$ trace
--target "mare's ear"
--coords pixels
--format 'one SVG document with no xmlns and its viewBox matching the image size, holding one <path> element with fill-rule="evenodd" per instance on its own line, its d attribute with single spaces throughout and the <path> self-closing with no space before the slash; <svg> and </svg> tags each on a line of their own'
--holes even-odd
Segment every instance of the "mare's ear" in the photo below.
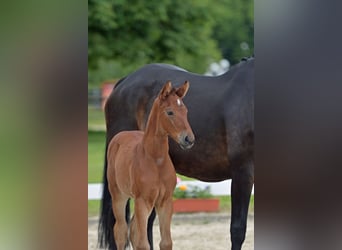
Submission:
<svg viewBox="0 0 342 250">
<path fill-rule="evenodd" d="M 186 94 L 188 90 L 190 85 L 189 81 L 185 81 L 183 85 L 176 89 L 176 93 L 178 97 L 179 96 L 181 98 L 183 98 Z"/>
<path fill-rule="evenodd" d="M 163 87 L 159 94 L 159 98 L 161 99 L 165 99 L 170 93 L 172 89 L 172 86 L 171 81 L 167 81 L 165 85 Z"/>
</svg>

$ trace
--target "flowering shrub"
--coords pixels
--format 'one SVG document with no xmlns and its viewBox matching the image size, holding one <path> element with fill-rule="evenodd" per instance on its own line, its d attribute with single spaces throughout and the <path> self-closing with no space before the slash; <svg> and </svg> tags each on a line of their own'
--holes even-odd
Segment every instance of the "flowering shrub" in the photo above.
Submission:
<svg viewBox="0 0 342 250">
<path fill-rule="evenodd" d="M 177 199 L 196 198 L 209 198 L 213 197 L 210 190 L 210 186 L 208 186 L 203 189 L 197 186 L 191 186 L 181 185 L 177 187 L 176 187 L 174 191 L 173 197 Z"/>
</svg>

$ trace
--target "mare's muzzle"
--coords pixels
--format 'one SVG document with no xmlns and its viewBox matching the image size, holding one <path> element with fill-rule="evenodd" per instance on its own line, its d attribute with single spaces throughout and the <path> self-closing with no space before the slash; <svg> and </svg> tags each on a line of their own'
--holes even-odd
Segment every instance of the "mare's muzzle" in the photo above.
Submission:
<svg viewBox="0 0 342 250">
<path fill-rule="evenodd" d="M 179 143 L 180 147 L 184 150 L 189 149 L 194 145 L 195 139 L 193 134 L 183 133 L 182 133 L 180 137 Z"/>
</svg>

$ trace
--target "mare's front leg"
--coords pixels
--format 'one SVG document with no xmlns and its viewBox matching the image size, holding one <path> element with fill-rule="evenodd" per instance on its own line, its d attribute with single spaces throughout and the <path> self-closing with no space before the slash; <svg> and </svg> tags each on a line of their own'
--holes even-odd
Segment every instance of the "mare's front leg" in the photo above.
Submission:
<svg viewBox="0 0 342 250">
<path fill-rule="evenodd" d="M 246 228 L 247 222 L 248 210 L 252 188 L 254 180 L 253 170 L 254 170 L 252 161 L 247 164 L 242 166 L 241 166 L 233 171 L 231 191 L 232 211 L 230 232 L 231 234 L 232 250 L 241 250 L 241 246 L 245 239 Z"/>
<path fill-rule="evenodd" d="M 150 247 L 147 236 L 147 224 L 148 218 L 153 208 L 153 207 L 152 203 L 146 201 L 145 199 L 141 198 L 137 198 L 135 201 L 135 209 L 134 216 L 131 222 L 130 231 L 130 239 L 134 250 L 150 250 Z"/>
<path fill-rule="evenodd" d="M 156 210 L 158 215 L 160 231 L 161 239 L 159 246 L 160 244 L 160 250 L 172 250 L 171 228 L 171 222 L 173 211 L 173 204 L 172 197 L 169 197 L 156 206 Z"/>
</svg>

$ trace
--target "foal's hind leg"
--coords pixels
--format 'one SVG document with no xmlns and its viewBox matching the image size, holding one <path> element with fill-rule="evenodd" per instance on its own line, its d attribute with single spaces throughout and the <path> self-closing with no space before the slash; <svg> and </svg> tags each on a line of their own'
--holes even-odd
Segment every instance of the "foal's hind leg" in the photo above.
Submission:
<svg viewBox="0 0 342 250">
<path fill-rule="evenodd" d="M 160 250 L 170 250 L 172 249 L 171 228 L 171 221 L 172 217 L 173 209 L 172 197 L 159 204 L 157 204 L 156 208 L 158 216 L 159 221 L 160 233 L 161 237 L 160 246 Z"/>
<path fill-rule="evenodd" d="M 153 207 L 152 202 L 151 204 L 143 199 L 144 198 L 137 198 L 135 201 L 135 209 L 134 216 L 131 222 L 130 229 L 130 239 L 134 250 L 150 250 L 150 247 L 147 236 L 147 224 L 148 218 L 151 212 Z"/>
<path fill-rule="evenodd" d="M 126 205 L 128 198 L 119 194 L 115 194 L 114 197 L 116 198 L 112 198 L 112 205 L 113 211 L 116 221 L 113 228 L 115 242 L 118 250 L 124 250 L 126 244 L 128 239 L 128 226 L 126 220 Z"/>
</svg>

